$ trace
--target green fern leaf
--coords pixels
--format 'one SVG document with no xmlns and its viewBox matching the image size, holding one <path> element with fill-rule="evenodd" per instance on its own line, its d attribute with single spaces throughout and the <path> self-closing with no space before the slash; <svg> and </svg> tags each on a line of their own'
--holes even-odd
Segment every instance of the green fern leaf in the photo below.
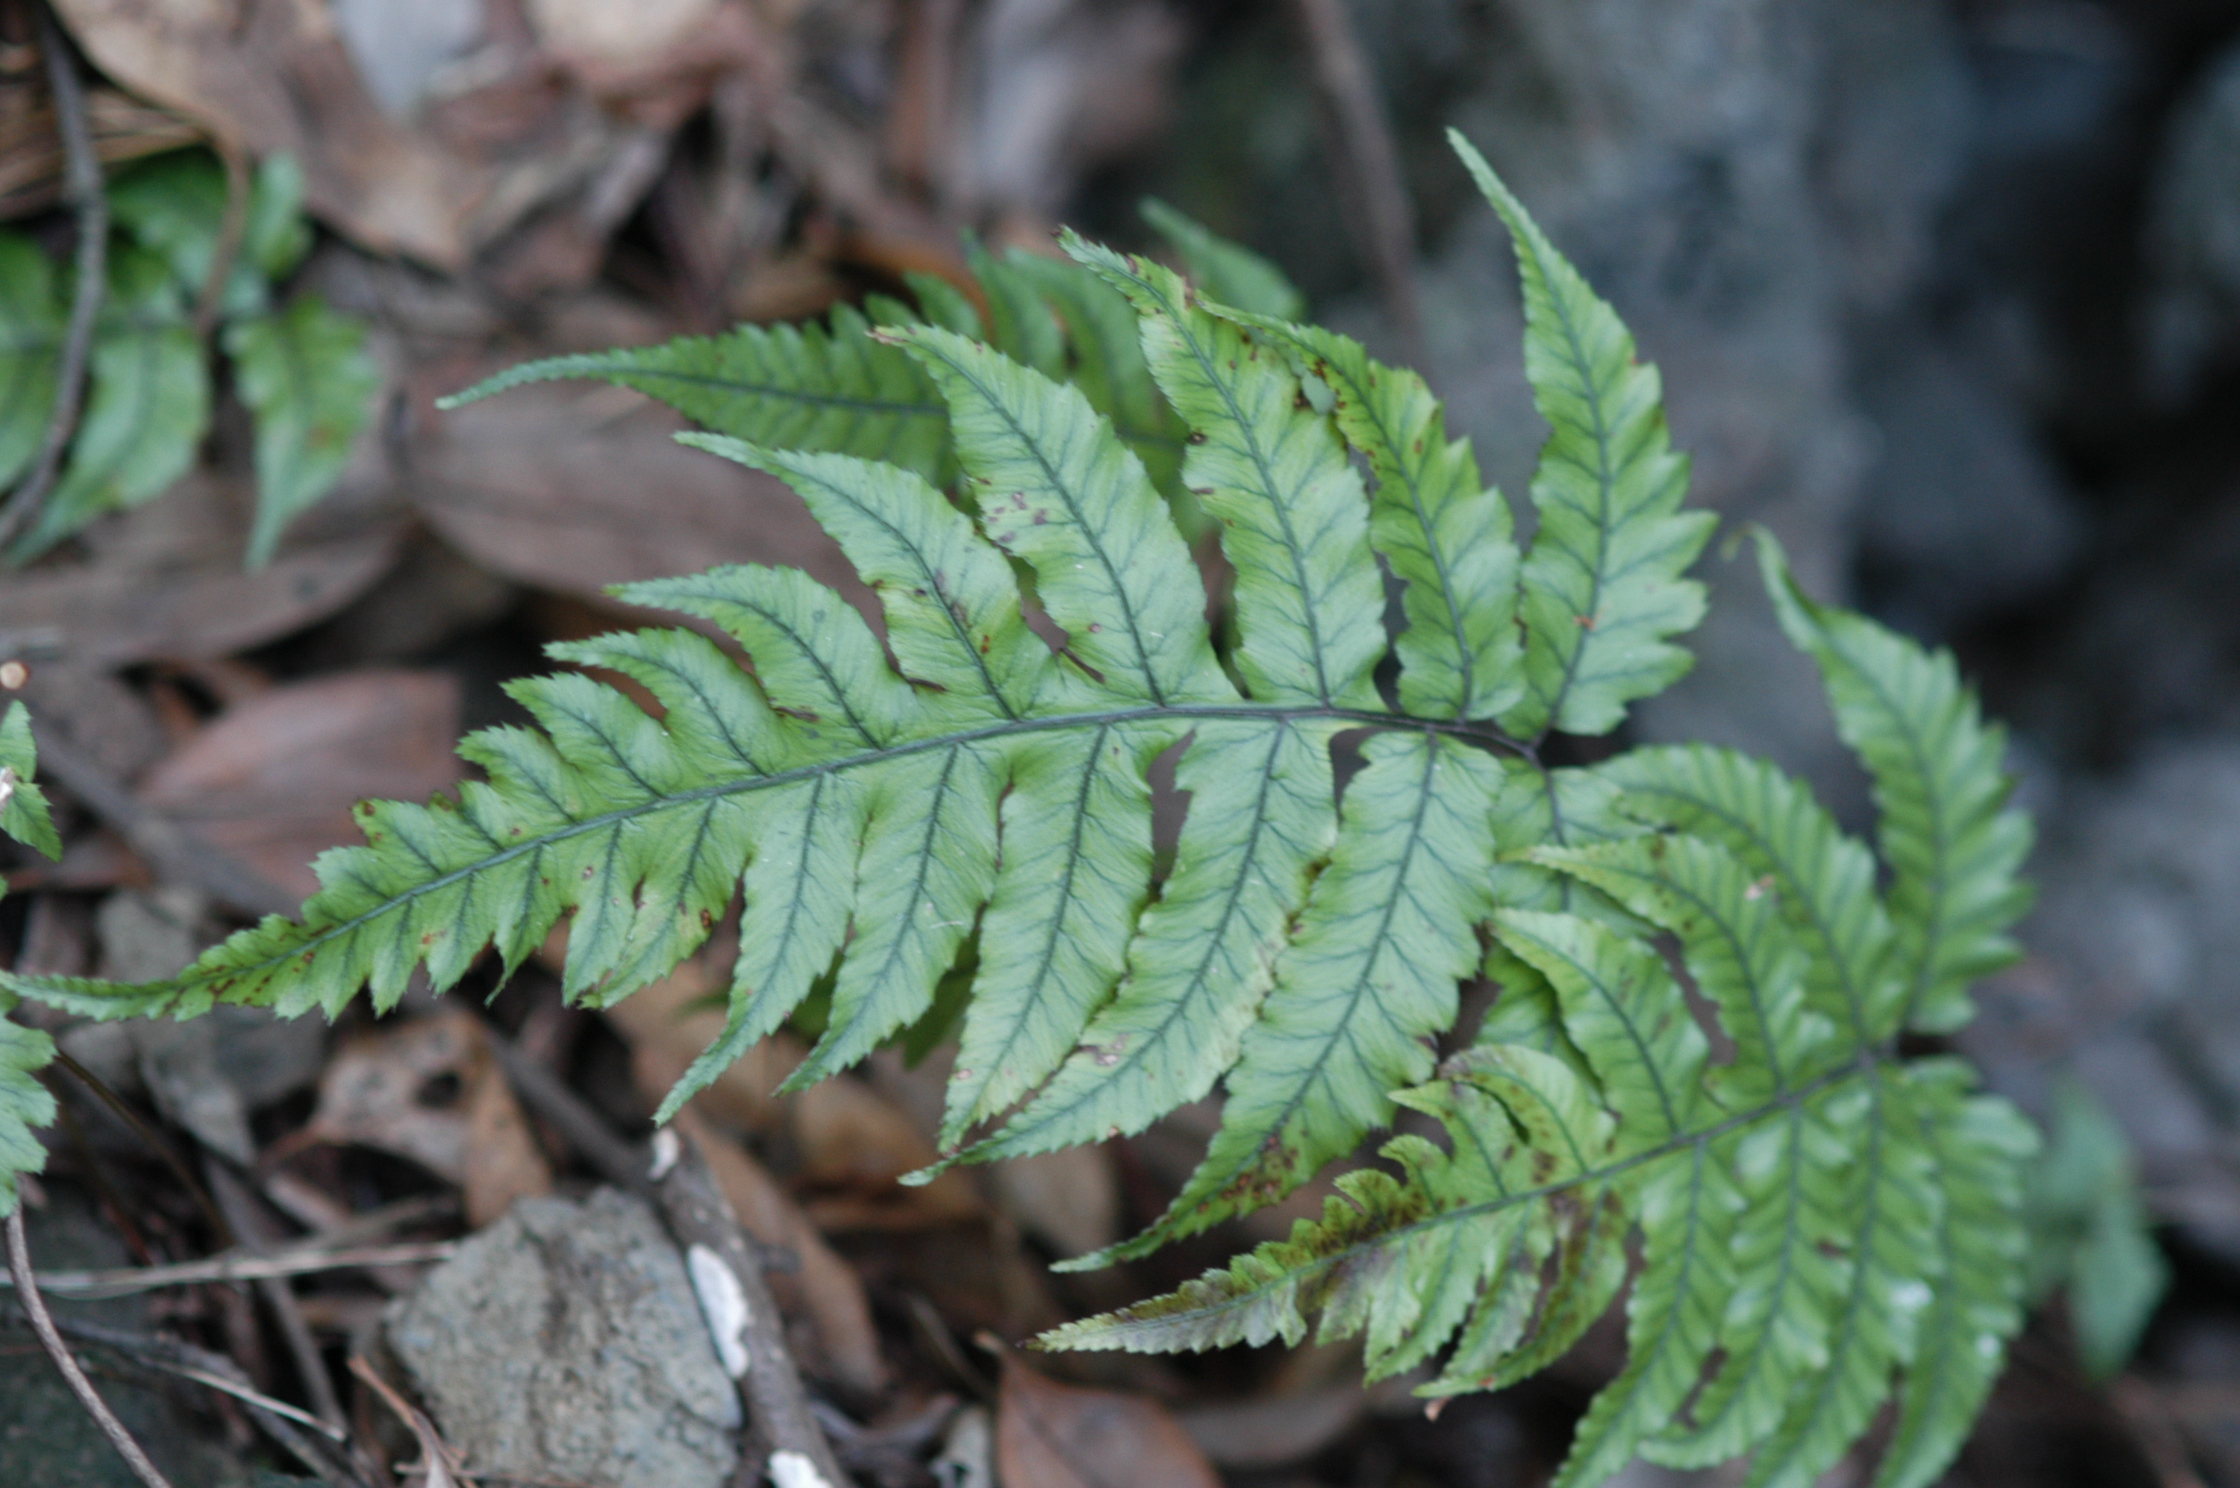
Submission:
<svg viewBox="0 0 2240 1488">
<path fill-rule="evenodd" d="M 43 1032 L 23 1027 L 7 1018 L 7 1007 L 0 1003 L 0 1218 L 15 1211 L 19 1175 L 43 1171 L 45 1151 L 34 1132 L 53 1123 L 56 1116 L 54 1098 L 35 1076 L 54 1059 L 53 1039 Z"/>
<path fill-rule="evenodd" d="M 1143 216 L 1178 253 L 1190 277 L 1209 298 L 1238 310 L 1288 321 L 1300 318 L 1306 309 L 1305 298 L 1270 260 L 1235 243 L 1221 238 L 1200 223 L 1156 198 L 1145 198 L 1139 206 Z"/>
<path fill-rule="evenodd" d="M 1160 488 L 1173 494 L 1177 487 L 1183 450 L 1184 430 L 1165 401 L 1145 359 L 1137 318 L 1124 295 L 1080 262 L 1012 251 L 1006 266 L 1029 285 L 1059 317 L 1073 355 L 1067 374 L 1096 410 L 1111 422 Z M 1187 535 L 1192 535 L 1191 523 L 1177 510 Z"/>
<path fill-rule="evenodd" d="M 1374 362 L 1357 342 L 1321 328 L 1291 326 L 1267 317 L 1238 318 L 1300 359 L 1310 375 L 1329 388 L 1336 424 L 1348 443 L 1365 458 L 1377 482 L 1370 515 L 1373 544 L 1405 586 L 1401 600 L 1407 624 L 1396 639 L 1402 709 L 1420 716 L 1482 719 L 1497 716 L 1521 699 L 1524 684 L 1515 603 L 1519 558 L 1512 536 L 1513 516 L 1498 491 L 1483 485 L 1468 442 L 1446 439 L 1442 408 L 1418 375 Z"/>
<path fill-rule="evenodd" d="M 19 1025 L 8 1017 L 16 1001 L 11 993 L 0 991 L 0 1218 L 14 1212 L 19 1175 L 43 1170 L 45 1150 L 34 1133 L 56 1119 L 55 1101 L 35 1076 L 54 1058 L 54 1043 L 46 1033 Z M 27 711 L 20 701 L 12 703 L 0 721 L 0 832 L 56 859 L 62 851 L 43 794 L 34 781 L 36 754 Z"/>
<path fill-rule="evenodd" d="M 92 349 L 86 407 L 61 475 L 35 522 L 10 549 L 10 561 L 26 562 L 104 513 L 145 503 L 163 492 L 190 467 L 211 415 L 211 379 L 201 348 L 187 322 L 184 292 L 161 261 L 142 251 L 121 247 L 110 251 L 108 300 Z"/>
<path fill-rule="evenodd" d="M 1183 469 L 1187 486 L 1222 529 L 1223 551 L 1236 573 L 1239 638 L 1235 659 L 1250 696 L 1366 708 L 1377 701 L 1369 673 L 1387 645 L 1381 621 L 1382 583 L 1368 544 L 1362 486 L 1328 421 L 1313 412 L 1291 372 L 1234 326 L 1193 306 L 1183 281 L 1168 270 L 1075 240 L 1067 246 L 1131 300 L 1141 315 L 1144 350 L 1162 391 L 1195 432 Z"/>
<path fill-rule="evenodd" d="M 108 189 L 115 224 L 168 265 L 176 282 L 191 293 L 199 293 L 209 276 L 223 236 L 229 190 L 222 165 L 206 151 L 195 149 L 170 153 L 132 167 Z M 291 272 L 309 250 L 312 236 L 302 214 L 303 183 L 300 170 L 289 155 L 270 155 L 259 163 L 245 207 L 240 238 L 218 306 L 226 317 L 263 315 L 269 308 L 271 283 Z"/>
<path fill-rule="evenodd" d="M 437 403 L 448 409 L 533 382 L 591 377 L 634 389 L 668 405 L 707 429 L 768 447 L 846 453 L 895 465 L 935 481 L 946 481 L 953 469 L 944 406 L 906 355 L 869 339 L 869 324 L 858 311 L 842 305 L 831 314 L 828 326 L 741 326 L 718 337 L 684 337 L 656 346 L 552 357 L 512 367 Z"/>
<path fill-rule="evenodd" d="M 381 376 L 365 350 L 365 326 L 336 312 L 315 296 L 303 295 L 278 313 L 233 321 L 224 329 L 224 345 L 235 364 L 236 389 L 254 417 L 258 508 L 249 543 L 248 562 L 253 568 L 269 560 L 287 524 L 330 492 L 349 458 L 352 442 L 368 421 Z"/>
<path fill-rule="evenodd" d="M 1477 958 L 1469 929 L 1489 914 L 1492 849 L 1486 822 L 1503 780 L 1483 753 L 1426 735 L 1387 734 L 1366 744 L 1367 765 L 1347 786 L 1344 832 L 1275 968 L 1273 987 L 1228 1076 L 1223 1122 L 1204 1160 L 1158 1224 L 1124 1246 L 1068 1264 L 1074 1270 L 1140 1254 L 1234 1214 L 1278 1199 L 1392 1119 L 1391 1091 L 1423 1082 L 1433 1063 L 1428 1041 L 1454 1021 L 1458 984 Z"/>
<path fill-rule="evenodd" d="M 873 335 L 873 323 L 845 304 L 833 310 L 825 325 L 741 326 L 718 337 L 681 337 L 658 346 L 552 357 L 512 367 L 438 403 L 448 409 L 533 382 L 594 377 L 634 389 L 667 404 L 710 431 L 769 448 L 847 454 L 901 467 L 944 485 L 956 474 L 947 405 L 909 355 Z M 1137 345 L 1133 318 L 1113 292 L 1080 266 L 1014 251 L 1001 260 L 975 248 L 971 264 L 990 311 L 987 333 L 994 348 L 1051 378 L 1073 380 L 1165 489 L 1180 464 L 1180 432 L 1157 395 Z M 889 301 L 880 322 L 900 329 L 922 323 L 972 339 L 984 333 L 980 313 L 960 290 L 932 275 L 912 274 L 907 279 L 919 302 L 916 312 Z"/>
<path fill-rule="evenodd" d="M 24 563 L 105 513 L 157 497 L 190 466 L 210 419 L 211 377 L 191 312 L 216 261 L 228 211 L 229 187 L 216 159 L 197 150 L 176 152 L 133 167 L 108 189 L 113 221 L 131 243 L 115 245 L 109 254 L 108 291 L 91 354 L 87 403 L 64 468 L 36 523 L 10 548 L 9 561 Z M 297 265 L 309 247 L 300 173 L 285 155 L 261 162 L 244 208 L 240 239 L 216 304 L 240 392 L 255 418 L 259 511 L 250 544 L 250 564 L 265 562 L 286 523 L 331 490 L 367 416 L 379 378 L 363 350 L 364 328 L 308 296 L 275 311 L 271 283 Z M 52 406 L 63 328 L 45 257 L 17 239 L 0 239 L 0 486 L 28 465 Z"/>
<path fill-rule="evenodd" d="M 27 709 L 21 701 L 14 701 L 0 718 L 0 771 L 5 771 L 5 795 L 0 797 L 0 834 L 21 842 L 48 857 L 59 859 L 62 849 L 43 791 L 35 782 L 36 750 Z"/>
<path fill-rule="evenodd" d="M 1926 1488 L 1942 1476 L 1996 1381 L 2004 1360 L 2004 1341 L 2020 1331 L 2028 1239 L 2021 1215 L 2020 1174 L 2038 1146 L 2035 1130 L 2011 1105 L 1994 1097 L 1970 1094 L 1973 1075 L 1956 1061 L 1924 1062 L 1911 1069 L 1918 1115 L 1945 1200 L 1933 1244 L 1945 1280 L 1919 1320 L 1915 1352 L 1903 1387 L 1895 1428 L 1875 1479 L 1876 1488 Z"/>
<path fill-rule="evenodd" d="M 1636 362 L 1633 340 L 1614 313 L 1556 251 L 1476 150 L 1452 130 L 1449 137 L 1515 240 L 1526 311 L 1526 371 L 1551 434 L 1531 490 L 1542 521 L 1524 567 L 1526 697 L 1501 717 L 1511 735 L 1530 738 L 1551 727 L 1579 734 L 1605 734 L 1622 720 L 1627 702 L 1662 691 L 1687 670 L 1692 658 L 1666 638 L 1695 626 L 1704 609 L 1702 585 L 1679 577 L 1700 552 L 1715 522 L 1709 513 L 1678 511 L 1687 483 L 1687 461 L 1669 448 L 1657 372 Z"/>
<path fill-rule="evenodd" d="M 1032 273 L 1020 262 L 1030 256 L 1015 250 L 1012 259 L 997 259 L 976 243 L 969 247 L 968 260 L 974 277 L 988 298 L 988 346 L 1051 380 L 1063 379 L 1066 371 L 1067 342 L 1052 308 L 1039 292 Z"/>
<path fill-rule="evenodd" d="M 57 297 L 52 262 L 34 244 L 14 234 L 0 234 L 0 490 L 12 485 L 30 467 L 40 447 L 56 394 L 57 366 L 67 316 Z"/>
<path fill-rule="evenodd" d="M 1805 994 L 1812 1010 L 1845 1030 L 1856 1044 L 1872 1043 L 1894 1031 L 1902 1007 L 1903 985 L 1894 962 L 1894 929 L 1877 893 L 1875 860 L 1865 846 L 1844 835 L 1806 787 L 1767 764 L 1734 751 L 1702 746 L 1672 746 L 1639 750 L 1609 761 L 1599 772 L 1623 790 L 1623 808 L 1649 821 L 1678 828 L 1719 843 L 1744 864 L 1761 891 L 1777 904 L 1810 951 Z"/>
<path fill-rule="evenodd" d="M 1758 531 L 1759 555 L 1783 627 L 1823 670 L 1840 732 L 1871 772 L 1881 816 L 1882 850 L 1895 872 L 1890 898 L 1905 982 L 1902 1015 L 1909 1026 L 1928 1032 L 1951 1032 L 1974 1016 L 1966 991 L 1971 981 L 2012 961 L 2020 952 L 2005 932 L 2028 908 L 2032 894 L 2017 876 L 2033 842 L 2029 820 L 2004 806 L 2013 784 L 2003 771 L 2004 731 L 1985 725 L 1948 652 L 1931 654 L 1862 616 L 1818 606 L 1799 592 L 1770 533 Z"/>
</svg>

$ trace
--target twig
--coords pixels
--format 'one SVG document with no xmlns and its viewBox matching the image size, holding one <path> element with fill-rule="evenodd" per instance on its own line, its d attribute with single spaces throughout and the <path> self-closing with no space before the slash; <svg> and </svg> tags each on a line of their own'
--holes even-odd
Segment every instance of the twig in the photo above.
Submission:
<svg viewBox="0 0 2240 1488">
<path fill-rule="evenodd" d="M 346 1417 L 320 1351 L 287 1278 L 265 1277 L 252 1282 L 275 1320 L 317 1417 L 338 1432 L 345 1429 Z M 271 1223 L 242 1183 L 206 1152 L 205 1169 L 213 1195 L 238 1238 L 249 1248 L 263 1253 L 278 1238 Z"/>
<path fill-rule="evenodd" d="M 309 1428 L 340 1442 L 347 1437 L 302 1409 L 259 1392 L 247 1381 L 231 1358 L 177 1340 L 58 1317 L 56 1327 L 66 1337 L 112 1349 L 150 1367 L 205 1385 L 251 1406 Z M 0 1320 L 12 1319 L 19 1311 L 12 1305 L 0 1310 Z"/>
<path fill-rule="evenodd" d="M 1402 183 L 1397 148 L 1371 69 L 1343 8 L 1343 0 L 1295 0 L 1318 82 L 1331 110 L 1338 137 L 1338 166 L 1354 200 L 1347 219 L 1400 337 L 1405 360 L 1420 367 L 1423 360 L 1423 328 L 1415 278 L 1413 213 Z"/>
<path fill-rule="evenodd" d="M 688 1271 L 725 1370 L 736 1382 L 759 1440 L 770 1448 L 769 1476 L 791 1488 L 843 1488 L 850 1480 L 844 1475 L 784 1342 L 780 1315 L 765 1279 L 758 1253 L 718 1188 L 699 1148 L 666 1128 L 654 1140 L 651 1174 L 655 1195 L 671 1230 L 686 1253 Z"/>
<path fill-rule="evenodd" d="M 2182 1434 L 2153 1386 L 2134 1376 L 2126 1376 L 2111 1383 L 2110 1396 L 2120 1418 L 2154 1472 L 2161 1488 L 2206 1488 L 2204 1481 L 2192 1466 Z"/>
<path fill-rule="evenodd" d="M 200 837 L 139 803 L 127 788 L 65 734 L 51 725 L 34 721 L 40 768 L 65 786 L 76 799 L 114 829 L 165 878 L 196 886 L 232 909 L 251 914 L 292 916 L 299 907 L 295 898 Z"/>
<path fill-rule="evenodd" d="M 525 1106 L 544 1120 L 611 1184 L 644 1197 L 653 1197 L 653 1186 L 648 1178 L 643 1148 L 616 1135 L 603 1118 L 562 1082 L 547 1066 L 524 1053 L 510 1040 L 493 1034 L 489 1043 L 502 1072 Z"/>
<path fill-rule="evenodd" d="M 9 1270 L 34 1333 L 74 1395 L 146 1488 L 172 1488 L 96 1391 L 58 1331 L 34 1280 L 20 1203 L 8 1215 L 5 1223 Z"/>
<path fill-rule="evenodd" d="M 28 476 L 0 511 L 0 544 L 5 544 L 37 518 L 52 489 L 83 404 L 91 347 L 105 291 L 108 208 L 101 165 L 92 141 L 84 89 L 74 59 L 48 4 L 37 5 L 38 37 L 64 147 L 66 194 L 76 214 L 75 289 L 58 371 L 56 397 L 37 458 Z"/>
<path fill-rule="evenodd" d="M 370 1387 L 388 1407 L 411 1430 L 422 1453 L 422 1488 L 455 1488 L 459 1468 L 454 1455 L 426 1415 L 411 1405 L 375 1370 L 362 1354 L 353 1353 L 349 1360 L 350 1372 Z"/>
<path fill-rule="evenodd" d="M 343 1269 L 436 1262 L 448 1259 L 457 1250 L 457 1241 L 439 1241 L 338 1249 L 309 1246 L 274 1251 L 264 1255 L 233 1253 L 201 1260 L 157 1266 L 47 1272 L 36 1278 L 44 1291 L 86 1300 L 100 1300 L 166 1288 L 308 1275 Z M 10 1279 L 0 1285 L 15 1285 Z"/>
<path fill-rule="evenodd" d="M 326 1438 L 333 1430 L 307 1412 L 255 1390 L 235 1360 L 170 1337 L 137 1333 L 58 1317 L 56 1327 L 66 1337 L 108 1348 L 142 1365 L 199 1384 L 238 1400 L 267 1435 L 301 1462 L 331 1488 L 371 1488 L 371 1481 L 354 1465 L 337 1460 L 348 1445 L 347 1437 L 337 1437 L 332 1452 L 297 1427 L 306 1427 Z M 0 1322 L 13 1323 L 17 1308 L 0 1308 Z"/>
<path fill-rule="evenodd" d="M 223 1245 L 230 1246 L 235 1242 L 231 1226 L 200 1182 L 163 1137 L 106 1083 L 67 1052 L 58 1048 L 54 1056 L 54 1064 L 77 1080 L 165 1165 L 179 1182 Z"/>
</svg>

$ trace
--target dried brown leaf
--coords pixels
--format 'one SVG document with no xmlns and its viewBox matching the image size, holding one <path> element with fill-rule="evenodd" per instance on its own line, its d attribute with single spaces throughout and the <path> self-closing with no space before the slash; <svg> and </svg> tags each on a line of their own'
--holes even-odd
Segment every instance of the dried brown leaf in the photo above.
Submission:
<svg viewBox="0 0 2240 1488">
<path fill-rule="evenodd" d="M 323 849 L 357 839 L 351 807 L 373 797 L 421 799 L 456 782 L 462 767 L 452 749 L 459 730 L 459 683 L 446 673 L 367 669 L 274 688 L 225 712 L 147 774 L 138 792 L 142 801 L 291 892 L 307 895 L 318 887 L 309 865 Z"/>
<path fill-rule="evenodd" d="M 447 1008 L 344 1044 L 323 1073 L 313 1118 L 294 1143 L 329 1142 L 368 1145 L 409 1159 L 463 1188 L 468 1223 L 477 1228 L 500 1217 L 516 1199 L 551 1192 L 552 1173 L 490 1049 L 488 1032 L 479 1019 L 463 1009 Z"/>
<path fill-rule="evenodd" d="M 395 562 L 402 528 L 393 521 L 366 522 L 338 512 L 263 568 L 244 572 L 242 560 L 253 498 L 245 488 L 197 474 L 156 502 L 98 525 L 88 533 L 89 561 L 51 564 L 10 576 L 0 588 L 0 635 L 20 646 L 28 640 L 39 655 L 81 667 L 121 667 L 154 659 L 216 657 L 276 640 L 338 611 L 372 586 Z"/>
<path fill-rule="evenodd" d="M 611 228 L 637 199 L 615 179 L 616 163 L 643 149 L 649 117 L 626 118 L 580 90 L 557 86 L 551 61 L 533 46 L 506 46 L 496 31 L 469 40 L 463 60 L 477 64 L 479 89 L 514 105 L 503 128 L 462 129 L 446 114 L 489 118 L 470 98 L 392 100 L 404 104 L 445 102 L 411 120 L 385 112 L 369 87 L 326 0 L 63 0 L 56 7 L 83 49 L 112 80 L 200 125 L 226 144 L 254 157 L 286 152 L 303 167 L 309 209 L 363 246 L 454 270 L 539 209 L 592 215 Z M 657 134 L 681 119 L 695 101 L 688 91 L 660 110 Z"/>
<path fill-rule="evenodd" d="M 1142 1397 L 1066 1385 L 1047 1379 L 1005 1353 L 999 1401 L 996 1450 L 998 1476 L 1006 1488 L 1218 1488 L 1220 1480 L 1202 1452 L 1170 1414 L 1157 1403 Z"/>
<path fill-rule="evenodd" d="M 675 443 L 671 436 L 683 423 L 636 394 L 620 389 L 548 385 L 525 387 L 443 416 L 415 462 L 413 492 L 427 518 L 446 539 L 493 572 L 520 582 L 609 603 L 603 592 L 611 584 L 674 576 L 727 562 L 800 566 L 824 582 L 864 594 L 843 556 L 792 492 L 773 478 Z"/>
</svg>

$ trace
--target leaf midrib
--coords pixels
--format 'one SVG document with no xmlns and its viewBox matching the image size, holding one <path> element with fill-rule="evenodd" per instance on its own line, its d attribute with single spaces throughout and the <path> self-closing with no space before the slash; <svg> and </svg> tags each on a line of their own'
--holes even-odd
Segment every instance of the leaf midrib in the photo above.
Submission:
<svg viewBox="0 0 2240 1488">
<path fill-rule="evenodd" d="M 1606 1183 L 1631 1171 L 1720 1138 L 1795 1107 L 1835 1084 L 1877 1073 L 1891 1061 L 1871 1051 L 1774 1101 L 1597 1168 L 1590 1169 L 1532 1188 L 1440 1212 L 1353 1243 L 1296 1268 L 1282 1270 L 1247 1291 L 1233 1293 L 1214 1303 L 1157 1314 L 1144 1319 L 1123 1319 L 1097 1338 L 1113 1347 L 1126 1347 L 1127 1330 L 1140 1322 L 1165 1331 L 1197 1319 L 1216 1319 L 1235 1312 L 1274 1291 L 1293 1287 L 1373 1251 L 1430 1230 L 1494 1214 L 1519 1204 L 1549 1199 L 1587 1186 Z"/>
<path fill-rule="evenodd" d="M 1260 442 L 1259 426 L 1245 414 L 1233 386 L 1219 374 L 1215 359 L 1209 356 L 1201 338 L 1194 333 L 1181 307 L 1174 306 L 1168 298 L 1139 279 L 1149 293 L 1157 294 L 1163 310 L 1203 374 L 1208 385 L 1216 391 L 1246 449 L 1246 457 L 1259 476 L 1266 499 L 1282 531 L 1284 548 L 1291 562 L 1292 575 L 1314 665 L 1317 697 L 1326 704 L 1333 701 L 1325 654 L 1316 590 L 1309 580 L 1304 553 L 1291 519 L 1290 503 L 1279 489 L 1274 464 Z"/>
<path fill-rule="evenodd" d="M 519 841 L 459 869 L 382 899 L 378 905 L 287 944 L 285 949 L 244 966 L 215 966 L 198 973 L 192 968 L 169 984 L 176 990 L 253 977 L 343 937 L 417 899 L 488 872 L 525 855 L 627 821 L 703 800 L 753 793 L 933 750 L 1034 733 L 1176 719 L 1233 719 L 1282 723 L 1326 718 L 1371 728 L 1429 730 L 1496 747 L 1514 747 L 1487 728 L 1464 721 L 1422 718 L 1375 710 L 1312 706 L 1238 704 L 1174 704 L 1025 718 L 903 742 L 838 758 L 816 761 L 746 780 L 728 780 L 621 807 Z"/>
</svg>

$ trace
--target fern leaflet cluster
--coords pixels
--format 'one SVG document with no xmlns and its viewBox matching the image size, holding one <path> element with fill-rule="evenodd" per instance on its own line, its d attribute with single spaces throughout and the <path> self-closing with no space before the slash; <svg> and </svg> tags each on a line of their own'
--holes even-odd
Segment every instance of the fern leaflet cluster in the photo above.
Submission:
<svg viewBox="0 0 2240 1488">
<path fill-rule="evenodd" d="M 133 166 L 107 189 L 119 239 L 108 252 L 106 296 L 92 345 L 87 404 L 68 459 L 37 520 L 4 554 L 8 564 L 28 562 L 109 511 L 140 505 L 164 493 L 190 468 L 212 419 L 215 389 L 196 309 L 223 252 L 229 190 L 223 169 L 207 153 L 190 149 Z M 253 566 L 269 560 L 288 524 L 335 487 L 381 380 L 367 351 L 365 326 L 307 292 L 278 305 L 273 286 L 295 269 L 311 246 L 300 172 L 285 155 L 263 160 L 241 210 L 239 241 L 213 305 L 237 394 L 252 416 L 258 502 L 246 555 Z M 0 488 L 15 482 L 32 464 L 57 398 L 67 304 L 47 255 L 29 239 L 0 232 Z"/>
<path fill-rule="evenodd" d="M 328 853 L 301 925 L 274 917 L 153 986 L 8 976 L 6 987 L 93 1016 L 197 1013 L 219 999 L 333 1013 L 364 988 L 386 1009 L 418 967 L 449 988 L 491 947 L 510 970 L 568 916 L 567 994 L 605 1006 L 669 971 L 743 894 L 729 1021 L 662 1115 L 823 991 L 830 1014 L 794 1085 L 830 1076 L 899 1034 L 939 1034 L 943 977 L 972 965 L 942 1132 L 945 1163 L 1019 1156 L 1133 1132 L 1223 1084 L 1224 1118 L 1197 1173 L 1149 1231 L 1085 1265 L 1141 1252 L 1282 1198 L 1408 1108 L 1447 1132 L 1388 1141 L 1384 1167 L 1345 1173 L 1321 1217 L 1167 1297 L 1057 1331 L 1054 1347 L 1166 1349 L 1362 1333 L 1373 1374 L 1427 1370 L 1427 1395 L 1500 1387 L 1551 1363 L 1618 1297 L 1638 1241 L 1627 1368 L 1586 1414 L 1563 1483 L 1597 1483 L 1637 1453 L 1680 1464 L 1754 1453 L 1752 1484 L 1807 1485 L 1851 1446 L 1901 1378 L 1898 1425 L 1878 1482 L 1925 1485 L 1956 1449 L 2018 1323 L 2019 1171 L 2030 1129 L 1950 1060 L 1898 1058 L 1899 1035 L 1957 1026 L 1969 978 L 2006 957 L 2028 827 L 2005 808 L 2000 749 L 1947 659 L 1799 594 L 1769 537 L 1759 551 L 1785 626 L 1822 667 L 1841 728 L 1875 776 L 1892 885 L 1798 783 L 1747 756 L 1701 747 L 1634 750 L 1585 770 L 1542 766 L 1547 733 L 1602 734 L 1681 673 L 1703 590 L 1685 575 L 1713 524 L 1681 508 L 1687 466 L 1668 444 L 1656 371 L 1482 161 L 1457 142 L 1515 238 L 1527 306 L 1526 366 L 1552 434 L 1531 492 L 1540 521 L 1527 549 L 1423 383 L 1339 336 L 1282 319 L 1271 281 L 1178 229 L 1182 247 L 1255 305 L 1068 235 L 1065 260 L 978 260 L 983 313 L 947 284 L 833 323 L 533 365 L 499 380 L 599 375 L 649 390 L 712 428 L 687 440 L 790 483 L 879 598 L 881 628 L 799 572 L 735 567 L 618 592 L 720 626 L 748 661 L 687 629 L 651 629 L 554 647 L 558 660 L 629 676 L 660 704 L 658 719 L 581 670 L 512 686 L 541 727 L 485 729 L 461 747 L 485 775 L 452 800 L 362 807 L 366 845 Z M 1236 579 L 1219 629 L 1171 502 L 1205 520 Z M 1170 751 L 1189 805 L 1168 863 L 1153 853 L 1148 768 Z M 1484 972 L 1503 988 L 1474 1044 L 1440 1062 L 1462 981 Z"/>
<path fill-rule="evenodd" d="M 55 1101 L 36 1076 L 52 1060 L 56 1048 L 48 1034 L 21 1025 L 8 1016 L 16 1006 L 15 994 L 0 989 L 0 1218 L 14 1211 L 19 1176 L 43 1170 L 45 1151 L 34 1132 L 56 1119 Z M 28 714 L 21 701 L 12 703 L 0 720 L 0 833 L 55 858 L 62 850 L 42 792 L 33 780 L 37 758 Z"/>
</svg>

